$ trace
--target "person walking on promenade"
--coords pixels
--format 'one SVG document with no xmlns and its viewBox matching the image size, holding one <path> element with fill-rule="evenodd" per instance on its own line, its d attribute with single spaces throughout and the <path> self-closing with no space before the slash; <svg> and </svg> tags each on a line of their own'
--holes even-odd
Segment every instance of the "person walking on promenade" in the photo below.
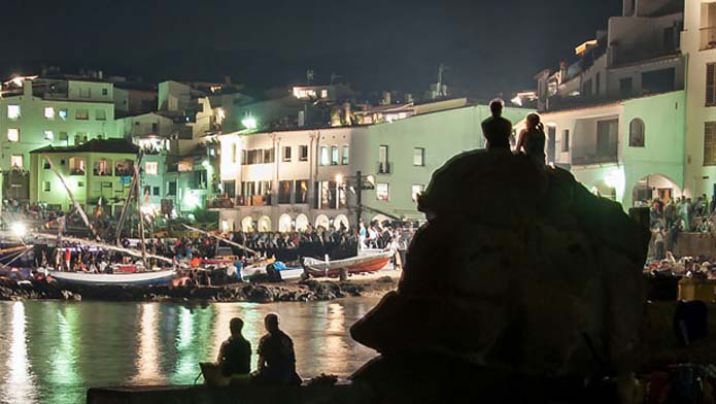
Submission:
<svg viewBox="0 0 716 404">
<path fill-rule="evenodd" d="M 492 116 L 481 123 L 483 134 L 486 140 L 486 148 L 489 150 L 501 150 L 510 151 L 510 137 L 512 134 L 512 125 L 510 121 L 502 117 L 504 103 L 501 99 L 497 99 L 490 102 L 490 108 Z"/>
</svg>

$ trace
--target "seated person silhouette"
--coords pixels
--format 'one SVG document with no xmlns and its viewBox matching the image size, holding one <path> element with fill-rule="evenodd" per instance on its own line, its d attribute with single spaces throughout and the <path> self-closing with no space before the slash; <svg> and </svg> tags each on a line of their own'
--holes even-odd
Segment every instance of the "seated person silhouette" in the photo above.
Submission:
<svg viewBox="0 0 716 404">
<path fill-rule="evenodd" d="M 229 384 L 244 383 L 250 381 L 250 374 L 251 344 L 242 336 L 243 322 L 239 317 L 230 320 L 230 327 L 231 335 L 221 346 L 216 364 L 208 363 L 201 363 L 201 369 L 207 384 L 217 386 L 225 386 Z"/>
<path fill-rule="evenodd" d="M 502 112 L 504 104 L 502 100 L 497 99 L 490 102 L 490 108 L 492 116 L 482 122 L 482 126 L 483 134 L 486 140 L 486 148 L 489 150 L 499 150 L 510 151 L 510 137 L 512 133 L 512 125 L 510 121 L 502 117 Z"/>
<path fill-rule="evenodd" d="M 259 343 L 258 353 L 259 357 L 258 362 L 258 373 L 256 377 L 256 382 L 270 384 L 301 385 L 301 380 L 296 372 L 295 365 L 295 354 L 292 341 L 289 336 L 279 329 L 278 317 L 275 313 L 267 314 L 264 320 L 264 324 L 268 334 L 262 337 Z"/>
</svg>

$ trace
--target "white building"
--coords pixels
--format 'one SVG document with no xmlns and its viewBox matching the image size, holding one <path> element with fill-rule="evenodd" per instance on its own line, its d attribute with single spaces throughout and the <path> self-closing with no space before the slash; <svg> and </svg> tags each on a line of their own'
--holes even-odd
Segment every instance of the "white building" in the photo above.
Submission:
<svg viewBox="0 0 716 404">
<path fill-rule="evenodd" d="M 424 190 L 434 171 L 458 153 L 484 147 L 480 123 L 490 115 L 488 106 L 468 106 L 435 112 L 429 108 L 424 109 L 429 112 L 393 122 L 370 126 L 270 132 L 247 135 L 232 134 L 221 136 L 221 181 L 225 195 L 209 204 L 220 211 L 220 224 L 223 229 L 274 231 L 303 230 L 309 225 L 326 227 L 355 226 L 358 222 L 358 173 L 366 189 L 361 193 L 362 221 L 398 219 L 422 220 L 423 215 L 418 212 L 415 200 L 416 195 Z M 530 110 L 507 108 L 504 115 L 514 122 L 521 121 Z"/>
<path fill-rule="evenodd" d="M 367 132 L 367 128 L 330 128 L 325 129 L 270 132 L 247 135 L 231 134 L 220 136 L 221 148 L 221 183 L 224 195 L 209 205 L 220 210 L 220 222 L 223 229 L 268 231 L 273 230 L 288 231 L 294 229 L 302 230 L 310 226 L 348 226 L 355 221 L 349 219 L 355 196 L 350 190 L 351 177 L 355 171 L 352 149 L 356 142 L 360 142 Z"/>
<path fill-rule="evenodd" d="M 702 194 L 713 195 L 716 191 L 716 2 L 703 0 L 687 0 L 685 7 L 684 29 L 682 33 L 682 50 L 688 59 L 686 144 L 685 187 L 690 196 L 697 196 Z"/>
<path fill-rule="evenodd" d="M 684 158 L 684 130 L 686 110 L 686 98 L 683 90 L 658 95 L 636 98 L 575 109 L 544 113 L 542 117 L 549 137 L 555 139 L 555 156 L 551 161 L 559 166 L 570 168 L 575 177 L 590 190 L 620 202 L 626 207 L 631 207 L 636 202 L 648 200 L 658 196 L 666 200 L 682 195 Z"/>
</svg>

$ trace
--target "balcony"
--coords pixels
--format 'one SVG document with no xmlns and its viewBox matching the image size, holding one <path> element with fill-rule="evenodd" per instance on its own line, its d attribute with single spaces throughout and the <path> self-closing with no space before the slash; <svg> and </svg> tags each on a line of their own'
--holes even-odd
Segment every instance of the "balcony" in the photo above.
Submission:
<svg viewBox="0 0 716 404">
<path fill-rule="evenodd" d="M 390 174 L 391 172 L 391 163 L 389 162 L 378 162 L 377 173 L 380 174 Z"/>
<path fill-rule="evenodd" d="M 208 201 L 208 209 L 230 209 L 235 207 L 235 199 L 228 197 L 219 197 Z"/>
<path fill-rule="evenodd" d="M 571 165 L 591 165 L 595 164 L 618 163 L 618 157 L 616 152 L 612 153 L 599 153 L 591 154 L 573 155 Z"/>
<path fill-rule="evenodd" d="M 238 206 L 272 206 L 272 199 L 270 194 L 268 195 L 256 195 L 248 197 L 244 196 L 238 196 L 236 199 Z"/>
<path fill-rule="evenodd" d="M 700 49 L 703 50 L 713 49 L 716 48 L 716 26 L 711 26 L 709 27 L 705 27 L 700 29 L 701 43 Z"/>
</svg>

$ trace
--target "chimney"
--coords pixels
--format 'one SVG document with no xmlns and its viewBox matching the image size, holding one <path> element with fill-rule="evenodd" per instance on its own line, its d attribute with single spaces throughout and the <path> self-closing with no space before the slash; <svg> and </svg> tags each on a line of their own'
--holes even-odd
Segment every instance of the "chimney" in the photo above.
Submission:
<svg viewBox="0 0 716 404">
<path fill-rule="evenodd" d="M 22 81 L 23 85 L 23 95 L 26 96 L 30 96 L 30 98 L 33 94 L 32 81 L 27 79 L 26 79 Z"/>
</svg>

